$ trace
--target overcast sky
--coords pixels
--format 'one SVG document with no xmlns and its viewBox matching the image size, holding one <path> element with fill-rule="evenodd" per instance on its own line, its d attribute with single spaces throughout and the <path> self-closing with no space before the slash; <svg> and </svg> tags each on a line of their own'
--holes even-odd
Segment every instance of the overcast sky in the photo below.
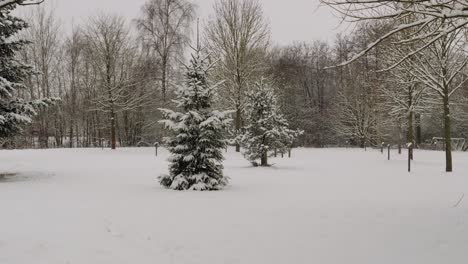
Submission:
<svg viewBox="0 0 468 264">
<path fill-rule="evenodd" d="M 289 44 L 295 41 L 307 41 L 320 40 L 331 41 L 338 32 L 345 30 L 345 26 L 339 26 L 340 19 L 333 15 L 331 9 L 323 6 L 319 8 L 319 0 L 260 0 L 263 6 L 266 17 L 270 21 L 273 41 L 279 44 Z M 45 0 L 54 6 L 57 14 L 66 25 L 65 31 L 73 20 L 75 24 L 79 24 L 84 20 L 91 15 L 101 12 L 106 12 L 123 15 L 130 20 L 136 17 L 139 13 L 141 7 L 145 0 Z M 193 0 L 199 6 L 198 13 L 202 21 L 206 20 L 212 12 L 212 7 L 214 0 Z"/>
</svg>

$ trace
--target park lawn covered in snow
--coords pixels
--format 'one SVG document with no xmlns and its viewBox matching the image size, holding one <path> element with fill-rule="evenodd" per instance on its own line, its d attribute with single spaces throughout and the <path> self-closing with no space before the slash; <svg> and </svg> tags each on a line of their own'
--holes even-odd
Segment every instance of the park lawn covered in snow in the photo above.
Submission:
<svg viewBox="0 0 468 264">
<path fill-rule="evenodd" d="M 0 180 L 0 263 L 11 264 L 98 264 L 201 263 L 208 264 L 231 263 L 294 263 L 399 264 L 466 263 L 468 256 L 468 197 L 462 198 L 464 193 L 468 194 L 468 153 L 454 153 L 454 174 L 444 173 L 444 152 L 416 151 L 412 174 L 407 173 L 405 155 L 392 154 L 396 160 L 388 161 L 378 150 L 342 149 L 294 149 L 292 159 L 271 159 L 274 166 L 267 168 L 254 168 L 237 153 L 229 149 L 225 163 L 225 174 L 231 177 L 230 187 L 220 192 L 181 192 L 162 189 L 157 182 L 157 176 L 167 172 L 167 151 L 161 150 L 157 159 L 152 148 L 134 148 L 117 150 L 83 149 L 0 151 L 0 171 L 18 174 Z"/>
</svg>

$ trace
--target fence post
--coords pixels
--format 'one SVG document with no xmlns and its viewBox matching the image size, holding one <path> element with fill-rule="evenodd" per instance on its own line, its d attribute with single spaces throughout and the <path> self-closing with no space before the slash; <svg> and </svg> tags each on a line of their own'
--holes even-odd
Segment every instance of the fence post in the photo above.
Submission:
<svg viewBox="0 0 468 264">
<path fill-rule="evenodd" d="M 290 147 L 288 153 L 288 158 L 291 158 L 291 153 L 292 149 Z"/>
<path fill-rule="evenodd" d="M 381 152 L 383 155 L 384 143 L 385 142 L 382 142 L 381 145 Z"/>
<path fill-rule="evenodd" d="M 412 142 L 411 151 L 411 160 L 414 160 L 414 153 L 415 145 L 417 146 L 416 147 L 418 146 L 415 144 L 413 143 Z"/>
<path fill-rule="evenodd" d="M 155 148 L 155 155 L 158 156 L 158 152 L 159 142 L 155 142 L 154 144 Z"/>
<path fill-rule="evenodd" d="M 102 138 L 100 140 L 101 142 L 100 143 L 102 151 L 104 148 L 104 139 Z"/>
<path fill-rule="evenodd" d="M 413 145 L 412 143 L 408 143 L 408 172 L 411 172 L 411 162 Z"/>
<path fill-rule="evenodd" d="M 274 157 L 277 157 L 277 149 L 275 147 L 274 152 Z"/>
</svg>

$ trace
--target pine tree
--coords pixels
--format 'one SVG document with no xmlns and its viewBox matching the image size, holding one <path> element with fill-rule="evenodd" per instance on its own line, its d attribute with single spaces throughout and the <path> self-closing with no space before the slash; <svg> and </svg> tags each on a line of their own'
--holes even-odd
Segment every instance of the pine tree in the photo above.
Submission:
<svg viewBox="0 0 468 264">
<path fill-rule="evenodd" d="M 228 179 L 223 174 L 223 157 L 222 152 L 226 145 L 225 132 L 231 121 L 230 116 L 231 111 L 218 111 L 212 109 L 218 85 L 210 85 L 208 78 L 209 72 L 213 66 L 208 63 L 208 57 L 203 57 L 199 46 L 192 55 L 190 63 L 186 68 L 185 84 L 178 88 L 176 104 L 184 112 L 177 112 L 166 109 L 161 109 L 166 119 L 161 121 L 167 129 L 172 130 L 172 136 L 165 139 L 168 149 L 171 153 L 169 175 L 159 176 L 160 184 L 168 188 L 176 190 L 197 190 L 202 191 L 222 189 L 228 183 Z"/>
<path fill-rule="evenodd" d="M 277 102 L 277 98 L 272 87 L 263 80 L 256 83 L 254 88 L 247 93 L 247 100 L 245 108 L 246 121 L 250 124 L 244 128 L 238 139 L 244 150 L 243 154 L 254 166 L 258 166 L 257 159 L 261 161 L 260 166 L 268 166 L 268 157 L 276 150 L 282 153 L 287 152 L 292 145 L 296 137 L 304 132 L 290 129 L 288 122 L 280 110 Z"/>
<path fill-rule="evenodd" d="M 11 15 L 11 11 L 16 7 L 15 3 L 0 9 L 0 138 L 4 138 L 9 137 L 17 133 L 21 130 L 22 125 L 31 123 L 32 117 L 37 114 L 36 110 L 40 107 L 47 106 L 53 103 L 56 100 L 52 98 L 46 98 L 29 101 L 21 98 L 21 91 L 26 89 L 24 82 L 29 77 L 38 73 L 30 66 L 23 63 L 16 58 L 17 52 L 30 42 L 16 39 L 13 37 L 28 26 L 25 21 Z"/>
</svg>

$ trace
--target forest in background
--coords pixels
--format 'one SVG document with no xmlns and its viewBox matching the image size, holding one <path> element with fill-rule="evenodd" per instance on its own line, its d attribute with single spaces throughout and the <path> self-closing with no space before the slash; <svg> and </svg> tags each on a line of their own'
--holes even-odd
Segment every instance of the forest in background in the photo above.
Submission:
<svg viewBox="0 0 468 264">
<path fill-rule="evenodd" d="M 402 52 L 389 39 L 345 66 L 328 68 L 348 60 L 379 38 L 389 25 L 380 21 L 365 21 L 358 23 L 355 30 L 347 35 L 337 35 L 332 44 L 318 40 L 311 43 L 296 43 L 286 46 L 279 46 L 271 42 L 270 29 L 261 5 L 256 1 L 219 0 L 215 4 L 212 15 L 199 25 L 199 36 L 206 52 L 219 59 L 212 82 L 225 81 L 220 90 L 218 106 L 222 110 L 230 109 L 234 111 L 234 130 L 244 128 L 243 111 L 246 94 L 256 81 L 263 77 L 268 79 L 274 84 L 282 109 L 292 128 L 305 130 L 295 145 L 311 147 L 344 146 L 380 146 L 381 142 L 403 145 L 414 141 L 417 145 L 430 148 L 434 137 L 444 137 L 442 106 L 433 91 L 409 73 L 415 68 L 414 64 L 399 67 L 388 71 L 379 71 L 392 63 Z M 18 37 L 32 42 L 21 53 L 21 60 L 32 65 L 40 74 L 30 77 L 21 96 L 27 99 L 57 97 L 61 99 L 55 106 L 42 110 L 30 126 L 26 126 L 20 135 L 4 140 L 4 147 L 27 148 L 83 147 L 110 147 L 145 146 L 161 140 L 165 133 L 158 122 L 162 117 L 159 108 L 173 108 L 171 101 L 182 78 L 181 69 L 197 36 L 197 8 L 192 2 L 184 0 L 149 0 L 141 9 L 140 16 L 131 20 L 111 14 L 101 13 L 92 16 L 83 23 L 72 26 L 72 30 L 67 32 L 48 4 L 29 7 L 22 15 L 30 26 Z M 456 76 L 461 86 L 451 98 L 452 138 L 466 138 L 468 111 L 465 67 L 460 67 Z M 466 57 L 463 41 L 448 57 L 455 62 Z M 427 61 L 433 58 L 428 50 Z"/>
</svg>

